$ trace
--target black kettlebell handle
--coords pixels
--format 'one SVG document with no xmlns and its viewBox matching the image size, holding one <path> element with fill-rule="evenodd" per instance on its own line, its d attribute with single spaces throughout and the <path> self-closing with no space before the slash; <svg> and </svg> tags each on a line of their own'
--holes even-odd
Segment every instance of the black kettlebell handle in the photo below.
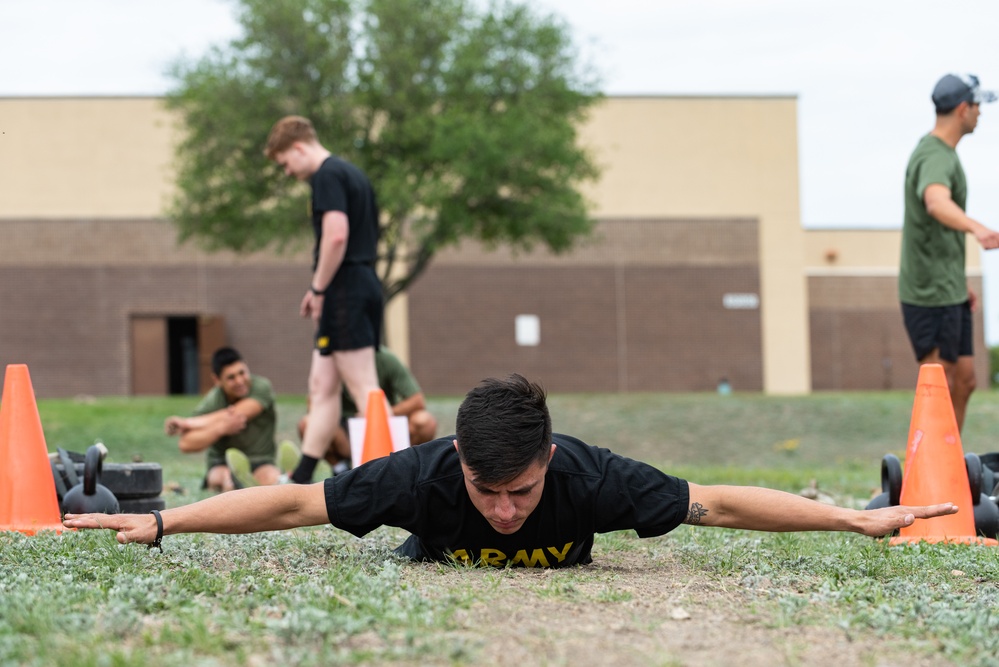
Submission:
<svg viewBox="0 0 999 667">
<path fill-rule="evenodd" d="M 94 495 L 98 486 L 102 472 L 102 454 L 99 447 L 93 445 L 88 448 L 86 453 L 84 469 L 83 490 L 85 495 L 90 496 Z"/>
<path fill-rule="evenodd" d="M 882 491 L 888 493 L 888 502 L 889 506 L 895 506 L 899 505 L 903 477 L 901 464 L 898 458 L 893 454 L 887 454 L 882 458 L 881 478 Z"/>
</svg>

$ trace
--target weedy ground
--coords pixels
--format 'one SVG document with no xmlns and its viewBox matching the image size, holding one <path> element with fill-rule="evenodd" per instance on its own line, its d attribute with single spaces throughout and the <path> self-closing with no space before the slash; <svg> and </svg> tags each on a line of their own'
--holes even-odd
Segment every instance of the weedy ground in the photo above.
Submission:
<svg viewBox="0 0 999 667">
<path fill-rule="evenodd" d="M 667 536 L 643 540 L 628 532 L 597 536 L 592 565 L 564 570 L 485 569 L 405 562 L 391 552 L 406 535 L 386 527 L 361 540 L 329 527 L 244 536 L 188 535 L 166 537 L 163 552 L 116 544 L 112 533 L 97 531 L 28 537 L 0 532 L 0 665 L 324 665 L 333 664 L 662 665 L 999 665 L 999 549 L 958 546 L 889 547 L 882 541 L 851 534 L 766 534 L 683 526 Z M 903 392 L 777 398 L 752 395 L 553 395 L 550 401 L 556 428 L 700 483 L 761 484 L 796 492 L 813 482 L 842 505 L 863 506 L 880 485 L 880 458 L 889 451 L 904 458 L 912 396 Z M 112 461 L 153 460 L 163 465 L 168 507 L 199 500 L 203 458 L 180 454 L 161 428 L 165 416 L 189 412 L 196 399 L 81 398 L 38 402 L 48 446 L 82 451 L 97 438 L 107 443 Z M 999 410 L 999 395 L 980 390 L 973 400 L 963 439 L 965 451 L 993 451 L 989 432 Z M 280 437 L 291 437 L 305 398 L 290 395 L 279 402 Z M 450 433 L 459 397 L 433 397 L 430 406 Z"/>
</svg>

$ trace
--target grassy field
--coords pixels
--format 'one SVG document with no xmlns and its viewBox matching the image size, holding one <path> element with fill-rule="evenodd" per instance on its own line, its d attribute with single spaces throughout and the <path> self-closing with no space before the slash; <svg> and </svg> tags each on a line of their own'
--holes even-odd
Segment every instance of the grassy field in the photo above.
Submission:
<svg viewBox="0 0 999 667">
<path fill-rule="evenodd" d="M 254 536 L 173 535 L 164 541 L 165 553 L 116 544 L 111 533 L 93 532 L 30 537 L 0 532 L 0 665 L 475 664 L 724 664 L 999 665 L 999 550 L 975 547 L 888 548 L 883 542 L 853 535 L 772 535 L 684 526 L 665 537 L 639 541 L 632 532 L 598 536 L 593 565 L 564 571 L 478 570 L 399 561 L 390 551 L 405 536 L 384 527 L 361 541 L 330 527 Z M 912 395 L 899 393 L 820 394 L 789 398 L 750 395 L 554 395 L 550 399 L 555 428 L 701 483 L 752 483 L 796 492 L 813 480 L 842 505 L 862 506 L 879 484 L 879 462 L 884 453 L 904 454 Z M 48 447 L 82 451 L 98 438 L 107 443 L 112 461 L 155 460 L 179 490 L 166 496 L 169 507 L 201 499 L 202 456 L 182 455 L 162 430 L 164 416 L 189 412 L 192 398 L 39 401 Z M 991 435 L 999 410 L 999 394 L 982 390 L 974 397 L 964 435 L 964 451 L 996 451 Z M 279 403 L 279 436 L 291 437 L 305 398 L 284 396 Z M 450 434 L 459 397 L 433 397 L 429 406 Z M 717 634 L 718 646 L 703 643 Z"/>
<path fill-rule="evenodd" d="M 799 397 L 769 397 L 756 394 L 737 394 L 725 397 L 707 394 L 564 394 L 549 397 L 554 429 L 702 483 L 759 484 L 796 491 L 813 480 L 835 495 L 854 497 L 865 502 L 880 483 L 880 459 L 888 452 L 904 457 L 913 398 L 910 392 L 830 393 Z M 170 414 L 188 414 L 196 401 L 190 397 L 114 398 L 39 401 L 39 410 L 50 452 L 58 447 L 81 452 L 100 438 L 110 448 L 109 461 L 126 462 L 137 458 L 162 464 L 165 479 L 178 483 L 186 493 L 178 502 L 189 502 L 192 494 L 196 496 L 204 468 L 202 455 L 183 455 L 177 450 L 176 440 L 162 433 L 163 419 Z M 974 396 L 963 436 L 964 451 L 980 453 L 999 451 L 999 391 L 980 391 Z M 282 396 L 278 403 L 278 438 L 298 441 L 294 426 L 306 407 L 303 396 Z M 440 419 L 440 435 L 454 433 L 454 419 L 461 397 L 430 397 L 429 408 Z"/>
</svg>

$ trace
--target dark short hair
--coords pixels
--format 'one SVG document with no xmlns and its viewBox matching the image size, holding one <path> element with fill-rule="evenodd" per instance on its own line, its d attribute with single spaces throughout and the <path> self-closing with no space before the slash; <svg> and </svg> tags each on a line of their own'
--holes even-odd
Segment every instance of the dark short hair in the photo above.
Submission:
<svg viewBox="0 0 999 667">
<path fill-rule="evenodd" d="M 546 403 L 546 393 L 541 385 L 529 381 L 519 374 L 514 374 L 504 379 L 488 378 L 467 394 L 458 410 L 456 422 L 456 434 L 460 458 L 476 475 L 477 479 L 486 484 L 501 484 L 516 478 L 534 463 L 546 463 L 551 449 L 552 439 L 551 419 Z"/>
<path fill-rule="evenodd" d="M 232 364 L 243 360 L 238 351 L 231 347 L 223 347 L 216 350 L 213 354 L 211 361 L 212 372 L 217 377 L 221 376 L 223 369 Z"/>
</svg>

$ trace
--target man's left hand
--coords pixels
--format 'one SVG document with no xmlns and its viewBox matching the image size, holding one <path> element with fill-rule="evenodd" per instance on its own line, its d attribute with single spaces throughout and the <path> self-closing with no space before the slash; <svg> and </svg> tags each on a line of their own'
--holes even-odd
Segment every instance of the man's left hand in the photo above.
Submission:
<svg viewBox="0 0 999 667">
<path fill-rule="evenodd" d="M 896 530 L 910 525 L 917 519 L 924 519 L 953 514 L 959 510 L 952 502 L 927 506 L 894 506 L 872 510 L 861 510 L 862 523 L 858 532 L 873 537 L 882 537 L 890 534 Z"/>
</svg>

